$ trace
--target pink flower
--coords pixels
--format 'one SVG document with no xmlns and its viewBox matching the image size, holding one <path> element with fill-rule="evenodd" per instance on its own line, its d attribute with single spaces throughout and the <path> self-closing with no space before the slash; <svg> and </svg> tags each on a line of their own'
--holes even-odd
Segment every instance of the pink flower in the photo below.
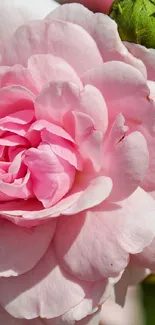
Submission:
<svg viewBox="0 0 155 325">
<path fill-rule="evenodd" d="M 146 74 L 146 68 L 143 62 L 130 54 L 119 38 L 115 22 L 105 15 L 92 13 L 82 6 L 75 4 L 61 6 L 44 19 L 31 22 L 18 28 L 2 46 L 0 51 L 0 152 L 1 156 L 0 169 L 1 174 L 0 191 L 1 210 L 0 229 L 0 304 L 2 308 L 0 316 L 4 323 L 11 322 L 13 318 L 33 320 L 32 325 L 45 319 L 44 324 L 79 324 L 98 324 L 100 306 L 110 293 L 111 277 L 115 283 L 128 264 L 130 255 L 139 254 L 150 244 L 155 235 L 155 201 L 147 192 L 146 182 L 151 174 L 151 158 L 148 139 L 154 136 L 153 122 L 155 106 L 151 96 Z M 23 321 L 17 320 L 21 325 Z"/>
<path fill-rule="evenodd" d="M 56 0 L 60 3 L 71 3 L 75 2 L 79 3 L 83 5 L 90 10 L 94 11 L 92 12 L 97 12 L 108 13 L 111 5 L 112 5 L 113 1 L 114 0 L 76 0 L 78 1 L 72 0 Z"/>
</svg>

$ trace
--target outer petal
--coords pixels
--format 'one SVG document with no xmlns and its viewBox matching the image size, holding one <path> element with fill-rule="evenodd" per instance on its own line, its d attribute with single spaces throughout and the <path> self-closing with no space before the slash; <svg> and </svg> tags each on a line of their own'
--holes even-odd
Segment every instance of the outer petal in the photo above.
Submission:
<svg viewBox="0 0 155 325">
<path fill-rule="evenodd" d="M 100 308 L 97 312 L 92 315 L 88 316 L 82 320 L 80 321 L 75 322 L 76 325 L 98 325 L 100 320 Z"/>
<path fill-rule="evenodd" d="M 61 268 L 58 263 L 51 246 L 50 246 L 44 256 L 36 266 L 30 271 L 18 277 L 10 278 L 0 278 L 0 285 L 1 289 L 0 294 L 0 303 L 13 317 L 31 319 L 39 316 L 42 318 L 51 318 L 59 316 L 66 312 L 71 308 L 77 305 L 84 297 L 91 285 L 88 281 L 88 283 L 79 281 L 72 277 Z"/>
<path fill-rule="evenodd" d="M 9 86 L 0 89 L 0 108 L 1 106 L 0 113 L 0 118 L 4 117 L 9 114 L 14 113 L 18 111 L 30 109 L 34 109 L 33 108 L 34 95 L 29 91 L 25 88 L 20 86 Z"/>
<path fill-rule="evenodd" d="M 34 84 L 33 79 L 27 68 L 26 68 L 21 65 L 17 64 L 12 67 L 4 66 L 0 66 L 0 87 L 5 87 L 15 85 L 26 87 L 33 93 L 36 94 L 37 92 L 36 88 Z"/>
<path fill-rule="evenodd" d="M 10 277 L 11 276 L 16 276 L 26 272 L 33 268 L 43 255 L 46 251 L 54 234 L 56 225 L 56 219 L 39 226 L 28 229 L 19 227 L 8 221 L 4 219 L 0 219 L 0 276 Z"/>
<path fill-rule="evenodd" d="M 140 267 L 144 268 L 148 268 L 154 271 L 155 269 L 155 239 L 153 239 L 152 243 L 147 247 L 145 248 L 143 252 L 136 255 L 133 255 L 131 258 L 131 262 L 134 269 L 134 265 L 136 265 Z M 141 269 L 143 270 L 145 269 Z"/>
<path fill-rule="evenodd" d="M 152 99 L 155 103 L 155 82 L 153 81 L 148 80 L 148 86 L 150 90 L 150 99 Z"/>
<path fill-rule="evenodd" d="M 40 94 L 37 97 L 35 103 L 35 111 L 37 119 L 44 119 L 56 123 L 57 125 L 61 125 L 65 127 L 63 118 L 65 118 L 65 114 L 71 111 L 75 111 L 84 113 L 93 119 L 94 123 L 96 129 L 101 131 L 104 133 L 106 132 L 108 120 L 107 113 L 107 107 L 103 97 L 99 90 L 93 86 L 87 85 L 81 90 L 77 84 L 70 82 L 53 82 L 44 87 Z M 72 125 L 67 126 L 67 130 L 72 129 Z"/>
<path fill-rule="evenodd" d="M 99 49 L 101 54 L 104 61 L 110 61 L 117 60 L 125 62 L 135 67 L 141 71 L 146 78 L 146 69 L 142 61 L 137 59 L 129 53 L 121 41 L 117 29 L 117 24 L 111 19 L 106 15 L 101 14 L 97 13 L 95 15 L 84 7 L 77 3 L 75 4 L 68 4 L 61 6 L 49 14 L 46 19 L 52 20 L 54 19 L 58 19 L 71 22 L 79 25 L 83 27 L 94 39 Z M 100 0 L 100 2 L 103 1 L 105 0 Z"/>
<path fill-rule="evenodd" d="M 107 198 L 111 192 L 112 184 L 111 180 L 107 177 L 101 176 L 93 179 L 93 175 L 86 175 L 81 173 L 76 177 L 76 181 L 72 189 L 69 194 L 54 206 L 48 209 L 44 209 L 40 202 L 33 200 L 22 201 L 22 210 L 21 207 L 21 201 L 11 202 L 1 204 L 1 215 L 11 221 L 18 225 L 28 227 L 36 225 L 41 223 L 50 218 L 57 217 L 62 214 L 74 214 L 97 205 L 99 204 Z"/>
<path fill-rule="evenodd" d="M 44 324 L 41 319 L 38 318 L 33 320 L 19 319 L 13 317 L 8 313 L 6 312 L 4 308 L 0 306 L 0 320 L 2 324 L 13 325 L 44 325 Z"/>
<path fill-rule="evenodd" d="M 1 65 L 7 65 L 11 66 L 17 63 L 25 66 L 28 60 L 32 55 L 37 54 L 46 54 L 50 53 L 56 56 L 63 58 L 67 63 L 71 65 L 76 72 L 80 75 L 89 69 L 91 69 L 96 63 L 101 64 L 102 62 L 102 58 L 95 42 L 91 36 L 81 27 L 75 25 L 71 23 L 60 21 L 35 21 L 23 26 L 16 31 L 5 48 L 2 54 Z M 78 61 L 77 58 L 77 52 L 78 54 Z"/>
<path fill-rule="evenodd" d="M 56 82 L 61 81 L 71 81 L 75 83 L 81 88 L 82 84 L 78 76 L 74 70 L 69 64 L 59 57 L 55 57 L 54 55 L 50 54 L 41 54 L 43 55 L 38 54 L 40 55 L 35 55 L 31 57 L 28 61 L 28 70 L 33 78 L 34 82 L 35 85 L 39 93 L 44 85 L 52 81 Z"/>
<path fill-rule="evenodd" d="M 111 293 L 111 287 L 108 283 L 107 279 L 104 280 L 99 282 L 95 282 L 87 294 L 82 301 L 78 305 L 71 309 L 65 314 L 61 317 L 63 321 L 71 322 L 75 320 L 77 321 L 81 320 L 88 315 L 92 314 L 97 310 L 99 305 L 101 305 L 108 298 Z"/>
<path fill-rule="evenodd" d="M 137 123 L 142 121 L 148 114 L 149 109 L 151 104 L 148 98 L 150 91 L 148 87 L 145 79 L 141 73 L 136 69 L 122 62 L 116 61 L 105 63 L 98 67 L 86 72 L 82 78 L 84 84 L 90 84 L 98 88 L 101 92 L 104 97 L 108 107 L 108 113 L 110 119 L 114 119 L 119 113 L 122 113 L 124 117 L 129 119 L 136 120 Z"/>
<path fill-rule="evenodd" d="M 0 3 L 1 20 L 0 21 L 0 49 L 3 45 L 5 41 L 6 43 L 8 39 L 12 34 L 20 25 L 24 24 L 30 20 L 35 19 L 43 19 L 48 13 L 54 9 L 59 6 L 54 0 L 45 0 L 44 2 L 36 0 L 33 0 L 33 2 L 30 0 L 24 1 L 26 0 L 5 0 L 5 2 L 1 0 Z"/>
<path fill-rule="evenodd" d="M 79 214 L 60 219 L 57 226 L 57 231 L 54 240 L 54 248 L 61 264 L 71 273 L 82 279 L 86 279 L 92 281 L 111 276 L 117 276 L 119 272 L 125 268 L 128 262 L 129 253 L 136 253 L 142 251 L 153 239 L 155 232 L 155 201 L 141 189 L 139 188 L 127 199 L 117 204 L 105 202 L 91 210 L 88 210 Z"/>
<path fill-rule="evenodd" d="M 66 321 L 61 318 L 63 317 L 60 317 L 53 319 L 48 320 L 44 319 L 43 322 L 44 325 L 99 325 L 100 315 L 100 308 L 92 314 L 79 321 Z M 26 323 L 25 325 L 27 325 Z"/>
<path fill-rule="evenodd" d="M 124 44 L 128 49 L 131 54 L 135 57 L 143 61 L 147 69 L 148 79 L 150 80 L 154 80 L 155 82 L 155 49 L 148 49 L 144 46 L 137 44 L 126 42 Z"/>
<path fill-rule="evenodd" d="M 154 148 L 155 144 L 155 134 L 151 132 L 151 133 L 145 128 L 144 127 L 140 127 L 140 130 L 145 137 L 147 142 L 149 153 L 149 167 L 147 171 L 144 179 L 142 183 L 142 187 L 147 191 L 150 192 L 155 190 L 155 176 L 154 178 L 155 172 L 155 152 Z"/>
<path fill-rule="evenodd" d="M 108 138 L 103 151 L 103 173 L 107 176 L 111 178 L 113 183 L 113 188 L 109 200 L 116 201 L 123 200 L 134 192 L 143 180 L 149 165 L 149 154 L 146 141 L 144 136 L 139 132 L 133 132 L 126 136 L 125 135 L 119 139 L 117 136 L 118 128 L 122 128 L 122 134 L 123 132 L 123 120 L 119 121 L 121 116 L 118 116 L 112 128 L 111 133 Z"/>
</svg>

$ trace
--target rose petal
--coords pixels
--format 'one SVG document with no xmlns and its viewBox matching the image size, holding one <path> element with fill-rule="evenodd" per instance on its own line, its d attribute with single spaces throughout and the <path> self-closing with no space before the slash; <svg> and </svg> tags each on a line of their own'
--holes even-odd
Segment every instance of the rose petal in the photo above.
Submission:
<svg viewBox="0 0 155 325">
<path fill-rule="evenodd" d="M 149 167 L 146 173 L 143 181 L 141 186 L 147 191 L 150 192 L 154 190 L 155 188 L 155 181 L 154 177 L 155 173 L 155 152 L 154 148 L 155 144 L 155 136 L 151 131 L 151 133 L 144 127 L 142 126 L 139 128 L 142 133 L 145 137 L 147 142 L 149 153 Z"/>
<path fill-rule="evenodd" d="M 59 316 L 66 312 L 71 308 L 77 305 L 83 298 L 92 284 L 80 281 L 66 273 L 66 271 L 62 270 L 58 263 L 51 246 L 50 246 L 44 256 L 33 269 L 19 277 L 7 278 L 0 278 L 0 285 L 1 289 L 0 294 L 0 303 L 13 317 L 31 319 L 39 316 L 43 318 L 51 318 Z M 65 300 L 61 298 L 65 296 Z M 59 303 L 61 299 L 61 304 Z"/>
<path fill-rule="evenodd" d="M 116 60 L 125 62 L 135 67 L 140 70 L 146 79 L 146 69 L 142 61 L 136 58 L 129 53 L 126 48 L 123 44 L 119 36 L 116 23 L 106 15 L 98 13 L 94 14 L 84 7 L 77 3 L 72 4 L 66 4 L 58 8 L 49 14 L 45 19 L 51 20 L 56 19 L 66 21 L 82 26 L 94 39 L 98 47 L 103 58 L 104 62 Z M 98 65 L 100 61 L 96 61 Z"/>
<path fill-rule="evenodd" d="M 3 277 L 17 276 L 30 270 L 34 267 L 46 251 L 54 234 L 56 226 L 56 219 L 51 219 L 53 220 L 42 225 L 28 229 L 19 227 L 8 221 L 4 219 L 0 219 L 0 272 L 0 276 Z"/>
<path fill-rule="evenodd" d="M 75 83 L 81 88 L 82 88 L 82 84 L 78 76 L 72 67 L 66 62 L 61 58 L 55 56 L 51 54 L 43 54 L 41 55 L 37 55 L 31 56 L 29 60 L 28 61 L 28 70 L 33 79 L 33 81 L 36 87 L 38 92 L 40 92 L 44 85 L 50 82 L 55 81 L 53 82 L 66 81 L 71 81 Z"/>
<path fill-rule="evenodd" d="M 6 46 L 2 54 L 1 65 L 7 65 L 11 66 L 17 63 L 25 66 L 28 60 L 32 55 L 37 54 L 50 53 L 63 59 L 80 75 L 89 69 L 91 69 L 97 62 L 102 64 L 102 59 L 99 51 L 95 42 L 89 34 L 82 28 L 71 23 L 60 21 L 35 21 L 30 23 L 19 28 L 12 36 L 9 42 Z M 76 58 L 78 52 L 78 61 Z M 66 39 L 68 40 L 66 44 Z"/>
<path fill-rule="evenodd" d="M 124 118 L 120 115 L 116 120 L 113 125 L 111 132 L 104 147 L 103 152 L 103 174 L 111 178 L 113 183 L 113 188 L 109 199 L 113 201 L 119 201 L 124 199 L 132 194 L 140 184 L 143 180 L 147 171 L 149 164 L 149 155 L 147 145 L 145 138 L 141 133 L 136 131 L 126 136 L 124 131 L 124 137 L 117 138 L 118 127 L 122 129 L 123 134 L 124 122 Z"/>
<path fill-rule="evenodd" d="M 144 250 L 144 251 L 138 254 L 132 256 L 131 258 L 131 262 L 133 266 L 134 269 L 136 264 L 142 270 L 146 270 L 143 268 L 147 268 L 152 270 L 153 272 L 155 269 L 155 239 L 153 239 L 152 243 L 147 247 Z"/>
<path fill-rule="evenodd" d="M 68 195 L 59 202 L 54 206 L 45 210 L 39 203 L 34 200 L 22 201 L 22 207 L 20 200 L 16 202 L 6 203 L 1 204 L 1 214 L 6 218 L 19 225 L 30 226 L 39 224 L 43 221 L 50 218 L 59 216 L 61 214 L 74 214 L 97 205 L 99 204 L 107 198 L 111 192 L 112 184 L 111 180 L 108 178 L 103 176 L 99 176 L 95 179 L 93 175 L 86 175 L 82 173 L 77 175 L 75 183 Z"/>
<path fill-rule="evenodd" d="M 16 64 L 12 67 L 8 67 L 0 66 L 0 85 L 1 87 L 5 87 L 15 85 L 19 85 L 25 87 L 35 94 L 37 93 L 37 90 L 35 86 L 34 82 L 30 73 L 27 68 L 23 67 L 22 65 Z"/>
<path fill-rule="evenodd" d="M 42 144 L 37 148 L 31 148 L 27 150 L 25 154 L 24 161 L 30 172 L 31 177 L 32 181 L 32 188 L 35 195 L 38 200 L 42 202 L 44 207 L 48 208 L 54 205 L 62 199 L 68 192 L 72 186 L 74 181 L 75 173 L 75 168 L 66 160 L 56 155 L 53 151 L 51 146 L 47 144 Z"/>
<path fill-rule="evenodd" d="M 0 108 L 1 106 L 0 114 L 0 118 L 4 117 L 10 114 L 17 112 L 18 111 L 31 109 L 30 110 L 34 109 L 33 108 L 33 104 L 34 96 L 30 91 L 23 87 L 19 86 L 9 86 L 0 89 Z M 31 115 L 31 111 L 30 112 Z"/>
<path fill-rule="evenodd" d="M 103 154 L 102 149 L 102 144 L 103 136 L 102 132 L 98 131 L 96 131 L 92 118 L 85 114 L 80 112 L 76 112 L 72 111 L 74 112 L 69 112 L 65 115 L 64 120 L 64 126 L 65 128 L 71 135 L 75 140 L 76 144 L 79 146 L 79 150 L 81 157 L 82 157 L 85 164 L 85 169 L 90 172 L 95 171 L 100 171 L 102 164 L 102 158 Z"/>
<path fill-rule="evenodd" d="M 147 49 L 146 47 L 139 44 L 129 43 L 130 42 L 126 42 L 124 43 L 127 48 L 132 55 L 137 58 L 141 60 L 145 65 L 147 69 L 148 79 L 155 81 L 155 49 Z"/>
<path fill-rule="evenodd" d="M 16 179 L 11 183 L 6 183 L 2 181 L 0 181 L 0 201 L 6 200 L 10 201 L 11 200 L 23 198 L 21 199 L 27 199 L 30 197 L 32 197 L 32 194 L 30 184 L 30 174 L 28 171 L 27 174 L 23 177 Z"/>
<path fill-rule="evenodd" d="M 108 119 L 107 112 L 107 108 L 104 99 L 102 95 L 98 89 L 90 85 L 86 85 L 82 90 L 74 83 L 70 82 L 53 82 L 44 87 L 40 94 L 37 97 L 35 103 L 35 112 L 37 119 L 44 119 L 62 126 L 64 125 L 64 118 L 66 113 L 73 111 L 84 113 L 92 118 L 96 129 L 105 133 L 107 129 Z M 71 124 L 69 129 L 72 129 L 72 125 Z M 67 129 L 69 130 L 68 126 Z"/>
<path fill-rule="evenodd" d="M 52 10 L 59 6 L 55 1 L 51 0 L 45 0 L 44 2 L 36 0 L 33 0 L 33 4 L 31 0 L 24 1 L 26 0 L 6 0 L 5 2 L 1 1 L 0 4 L 1 19 L 0 22 L 0 48 L 4 46 L 4 42 L 7 42 L 8 39 L 12 34 L 19 26 L 24 24 L 28 21 L 34 19 L 42 19 Z"/>
<path fill-rule="evenodd" d="M 80 214 L 74 216 L 70 216 L 60 219 L 57 226 L 57 231 L 54 238 L 54 248 L 60 262 L 70 273 L 81 279 L 86 279 L 90 281 L 94 281 L 99 280 L 105 277 L 114 276 L 118 276 L 118 273 L 124 269 L 128 263 L 129 253 L 137 253 L 141 251 L 151 242 L 154 237 L 155 229 L 155 202 L 149 195 L 139 188 L 127 199 L 117 204 L 105 202 L 91 210 L 84 211 Z"/>
<path fill-rule="evenodd" d="M 71 309 L 65 314 L 62 316 L 62 320 L 67 321 L 69 323 L 75 320 L 77 321 L 81 320 L 88 315 L 91 314 L 97 309 L 101 302 L 102 300 L 102 303 L 108 298 L 111 292 L 110 286 L 108 284 L 108 280 L 106 279 L 103 281 L 97 282 L 93 284 L 93 285 L 86 296 L 84 298 L 78 305 Z"/>
<path fill-rule="evenodd" d="M 83 79 L 83 84 L 90 84 L 98 88 L 101 92 L 107 104 L 109 117 L 110 119 L 114 119 L 121 112 L 125 118 L 131 119 L 140 122 L 147 116 L 151 104 L 148 98 L 150 92 L 145 79 L 139 71 L 133 67 L 122 62 L 115 61 L 113 62 L 108 62 L 103 64 L 99 67 L 92 69 L 84 74 Z"/>
</svg>

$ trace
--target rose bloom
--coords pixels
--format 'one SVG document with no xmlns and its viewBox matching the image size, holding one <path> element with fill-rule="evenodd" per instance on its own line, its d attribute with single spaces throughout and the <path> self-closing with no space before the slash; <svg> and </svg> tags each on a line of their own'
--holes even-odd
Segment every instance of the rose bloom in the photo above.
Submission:
<svg viewBox="0 0 155 325">
<path fill-rule="evenodd" d="M 113 2 L 113 0 L 76 0 L 78 1 L 74 0 L 57 0 L 58 2 L 62 4 L 65 3 L 74 3 L 76 2 L 81 4 L 88 8 L 88 9 L 93 11 L 94 12 L 101 12 L 108 13 L 111 5 Z"/>
<path fill-rule="evenodd" d="M 131 256 L 135 258 L 151 243 L 155 235 L 155 202 L 149 193 L 154 189 L 154 125 L 155 107 L 152 84 L 147 79 L 147 66 L 128 51 L 119 38 L 116 23 L 104 14 L 93 14 L 80 4 L 61 5 L 44 19 L 32 21 L 21 26 L 4 38 L 0 48 L 0 173 L 1 177 L 0 188 L 1 213 L 0 224 L 0 320 L 2 324 L 31 325 L 77 325 L 99 324 L 100 305 L 105 301 L 110 293 L 111 284 L 117 281 L 128 264 Z"/>
</svg>

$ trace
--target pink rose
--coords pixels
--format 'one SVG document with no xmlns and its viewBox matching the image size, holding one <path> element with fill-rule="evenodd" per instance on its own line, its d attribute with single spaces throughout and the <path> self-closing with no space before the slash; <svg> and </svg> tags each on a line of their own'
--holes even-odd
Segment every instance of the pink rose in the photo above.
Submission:
<svg viewBox="0 0 155 325">
<path fill-rule="evenodd" d="M 63 3 L 71 3 L 75 2 L 79 3 L 83 5 L 94 12 L 97 12 L 108 13 L 111 5 L 113 2 L 113 0 L 76 0 L 78 1 L 74 0 L 57 0 L 58 2 L 62 4 Z"/>
<path fill-rule="evenodd" d="M 4 323 L 15 321 L 17 325 L 23 325 L 27 318 L 32 325 L 39 324 L 43 318 L 46 325 L 69 324 L 98 324 L 99 320 L 100 305 L 109 296 L 111 280 L 117 281 L 129 262 L 129 256 L 142 252 L 151 242 L 155 235 L 155 201 L 147 192 L 146 180 L 150 177 L 152 160 L 150 153 L 151 148 L 148 139 L 153 139 L 155 106 L 148 84 L 145 64 L 130 54 L 119 38 L 115 22 L 105 15 L 92 13 L 81 5 L 73 4 L 59 7 L 43 20 L 36 20 L 20 27 L 2 45 L 0 58 L 0 124 L 1 136 L 0 140 L 1 166 L 0 198 L 1 202 L 0 253 L 0 303 L 1 307 L 0 319 Z"/>
</svg>

